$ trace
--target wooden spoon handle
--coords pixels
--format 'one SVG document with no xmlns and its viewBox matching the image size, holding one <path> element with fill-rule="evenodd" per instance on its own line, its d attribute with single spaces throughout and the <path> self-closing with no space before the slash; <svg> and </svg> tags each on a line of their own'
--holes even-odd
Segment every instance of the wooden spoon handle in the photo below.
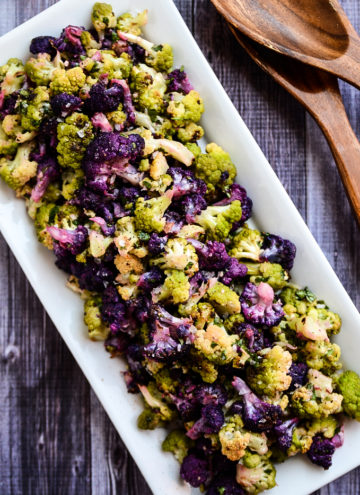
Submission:
<svg viewBox="0 0 360 495">
<path fill-rule="evenodd" d="M 360 227 L 360 144 L 351 126 L 341 99 L 340 94 L 332 99 L 332 105 L 328 105 L 322 114 L 321 119 L 316 118 L 326 137 L 334 157 L 350 203 L 356 216 L 359 225 Z"/>
</svg>

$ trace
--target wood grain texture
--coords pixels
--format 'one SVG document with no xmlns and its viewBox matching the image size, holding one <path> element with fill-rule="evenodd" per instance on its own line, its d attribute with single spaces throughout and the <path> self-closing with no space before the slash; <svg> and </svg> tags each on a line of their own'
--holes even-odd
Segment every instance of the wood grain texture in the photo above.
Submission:
<svg viewBox="0 0 360 495">
<path fill-rule="evenodd" d="M 1 237 L 0 249 L 0 495 L 151 495 L 150 491 L 82 374 L 45 313 L 5 243 Z M 336 168 L 325 140 L 314 121 L 304 113 L 300 105 L 263 73 L 237 45 L 227 27 L 208 0 L 176 0 L 177 5 L 219 78 L 297 206 L 354 302 L 360 307 L 360 259 L 359 254 L 360 236 L 346 199 Z M 56 0 L 1 0 L 0 34 L 2 34 L 53 3 Z M 356 470 L 317 492 L 317 495 L 358 495 L 360 491 L 360 471 Z M 342 85 L 346 108 L 355 131 L 360 135 L 360 94 L 346 85 Z M 356 28 L 360 29 L 360 4 L 355 0 L 344 0 L 342 4 Z"/>
</svg>

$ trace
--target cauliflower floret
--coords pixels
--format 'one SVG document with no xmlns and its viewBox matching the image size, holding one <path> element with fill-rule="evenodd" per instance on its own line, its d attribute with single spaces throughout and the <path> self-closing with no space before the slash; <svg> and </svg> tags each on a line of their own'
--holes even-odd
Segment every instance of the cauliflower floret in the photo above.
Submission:
<svg viewBox="0 0 360 495">
<path fill-rule="evenodd" d="M 265 349 L 259 352 L 259 356 L 263 358 L 260 362 L 248 367 L 247 370 L 247 380 L 249 385 L 255 393 L 260 395 L 275 396 L 279 393 L 286 391 L 290 386 L 292 379 L 288 373 L 292 362 L 291 354 L 278 345 L 274 346 L 274 347 Z"/>
<path fill-rule="evenodd" d="M 306 427 L 311 435 L 315 435 L 320 434 L 326 438 L 330 439 L 334 437 L 339 426 L 338 421 L 335 417 L 329 416 L 325 418 L 319 418 L 307 423 Z"/>
<path fill-rule="evenodd" d="M 5 158 L 0 158 L 0 176 L 12 189 L 17 190 L 23 187 L 31 178 L 35 177 L 37 170 L 37 162 L 29 160 L 30 154 L 33 148 L 33 143 L 31 142 L 20 145 L 13 160 Z"/>
<path fill-rule="evenodd" d="M 341 349 L 337 344 L 323 341 L 308 341 L 305 346 L 303 350 L 306 363 L 309 367 L 318 370 L 323 370 L 327 373 L 332 373 L 342 367 L 341 363 L 339 361 L 341 354 Z"/>
<path fill-rule="evenodd" d="M 49 93 L 47 88 L 43 86 L 38 86 L 30 95 L 29 99 L 22 101 L 20 105 L 20 112 L 22 116 L 21 120 L 21 124 L 24 129 L 28 131 L 36 131 L 39 127 L 41 123 L 44 118 L 51 110 Z"/>
<path fill-rule="evenodd" d="M 218 377 L 218 373 L 216 365 L 208 360 L 202 353 L 193 348 L 190 352 L 191 361 L 190 359 L 191 367 L 192 371 L 199 374 L 202 380 L 206 383 L 214 383 Z"/>
<path fill-rule="evenodd" d="M 48 86 L 53 79 L 54 73 L 57 69 L 55 65 L 51 60 L 51 56 L 46 53 L 40 53 L 35 56 L 28 59 L 25 65 L 25 71 L 28 76 L 36 85 L 41 86 Z"/>
<path fill-rule="evenodd" d="M 134 92 L 133 94 L 134 100 L 142 111 L 147 111 L 159 114 L 164 110 L 164 99 L 167 87 L 165 77 L 159 72 L 157 72 L 152 68 L 144 64 L 140 64 L 132 68 L 131 77 L 131 86 Z"/>
<path fill-rule="evenodd" d="M 360 422 L 360 377 L 353 371 L 348 370 L 343 373 L 340 377 L 337 384 L 338 389 L 343 397 L 343 408 L 346 414 Z"/>
<path fill-rule="evenodd" d="M 188 451 L 192 446 L 194 442 L 186 436 L 185 432 L 181 430 L 174 430 L 169 433 L 165 439 L 162 444 L 162 450 L 166 452 L 170 452 L 174 454 L 175 458 L 181 463 L 187 455 Z"/>
<path fill-rule="evenodd" d="M 84 321 L 88 328 L 89 334 L 90 339 L 98 341 L 104 340 L 108 337 L 109 331 L 109 327 L 102 321 L 101 316 L 101 297 L 94 295 L 86 299 L 84 306 Z"/>
<path fill-rule="evenodd" d="M 185 143 L 191 142 L 195 142 L 201 139 L 204 135 L 204 129 L 199 125 L 193 122 L 192 122 L 188 124 L 187 123 L 186 127 L 178 129 L 177 134 L 178 139 L 182 142 Z"/>
<path fill-rule="evenodd" d="M 152 180 L 146 177 L 140 182 L 140 186 L 147 189 L 148 191 L 157 192 L 161 194 L 165 192 L 172 183 L 172 178 L 169 174 L 165 174 L 162 176 L 157 180 Z"/>
<path fill-rule="evenodd" d="M 109 53 L 105 51 L 101 51 L 101 57 L 102 65 L 98 63 L 97 67 L 99 67 L 99 74 L 108 74 L 109 79 L 119 79 L 121 80 L 129 77 L 133 66 L 131 58 L 127 53 L 121 53 L 120 57 L 116 57 L 115 53 Z"/>
<path fill-rule="evenodd" d="M 240 313 L 241 308 L 239 296 L 235 292 L 225 285 L 219 282 L 217 282 L 214 286 L 208 289 L 207 293 L 207 297 L 208 301 L 212 304 L 219 314 L 233 314 Z"/>
<path fill-rule="evenodd" d="M 170 270 L 165 270 L 166 278 L 164 284 L 160 287 L 155 289 L 152 294 L 153 294 L 153 301 L 155 302 L 164 300 L 170 302 L 174 304 L 180 304 L 185 302 L 189 299 L 190 293 L 190 284 L 188 279 L 184 272 L 176 269 Z"/>
<path fill-rule="evenodd" d="M 311 417 L 318 418 L 326 417 L 340 412 L 343 398 L 341 394 L 333 393 L 333 387 L 331 378 L 327 377 L 319 371 L 310 369 L 308 373 L 308 383 L 304 386 L 296 389 L 291 398 L 291 405 L 293 409 L 298 416 L 307 418 Z"/>
<path fill-rule="evenodd" d="M 19 115 L 6 115 L 2 123 L 2 129 L 0 127 L 0 140 L 3 134 L 2 130 L 4 131 L 6 135 L 14 139 L 15 143 L 24 143 L 30 141 L 36 137 L 36 131 L 29 132 L 24 130 L 21 124 L 22 117 Z M 14 153 L 17 149 L 17 145 L 14 149 Z M 6 137 L 4 135 L 3 139 L 6 141 Z M 2 153 L 5 154 L 13 154 L 11 153 Z"/>
<path fill-rule="evenodd" d="M 137 230 L 150 233 L 155 232 L 162 232 L 165 226 L 166 220 L 164 217 L 164 213 L 171 203 L 171 199 L 166 196 L 155 198 L 148 200 L 144 200 L 144 198 L 137 198 L 134 214 L 136 231 Z"/>
<path fill-rule="evenodd" d="M 117 29 L 121 30 L 122 32 L 129 33 L 139 36 L 141 33 L 141 28 L 147 24 L 148 20 L 148 11 L 147 9 L 136 15 L 133 15 L 129 13 L 125 13 L 117 18 Z"/>
<path fill-rule="evenodd" d="M 232 185 L 236 176 L 236 170 L 235 166 L 232 162 L 229 154 L 225 152 L 222 148 L 214 143 L 210 143 L 206 147 L 207 154 L 200 154 L 197 158 L 195 164 L 195 174 L 197 178 L 204 180 L 207 186 L 207 195 L 211 197 L 215 196 L 218 190 L 223 190 L 228 186 Z"/>
<path fill-rule="evenodd" d="M 167 112 L 172 120 L 175 121 L 178 126 L 186 126 L 190 121 L 195 123 L 199 121 L 204 111 L 204 106 L 203 101 L 198 92 L 192 89 L 186 96 L 180 93 L 172 93 L 172 98 L 167 108 Z"/>
<path fill-rule="evenodd" d="M 142 274 L 144 271 L 144 266 L 140 259 L 135 256 L 131 254 L 127 254 L 123 255 L 117 255 L 114 260 L 114 264 L 121 275 L 127 275 L 131 273 L 138 275 Z"/>
<path fill-rule="evenodd" d="M 304 427 L 295 427 L 293 431 L 292 437 L 292 441 L 291 445 L 287 451 L 288 456 L 293 456 L 299 453 L 304 454 L 310 449 L 313 439 L 314 433 L 310 431 Z"/>
<path fill-rule="evenodd" d="M 236 343 L 239 337 L 235 335 L 229 336 L 224 328 L 210 322 L 205 330 L 199 330 L 196 332 L 194 344 L 196 348 L 204 354 L 208 360 L 216 364 L 221 365 L 227 364 L 234 360 L 237 356 Z"/>
<path fill-rule="evenodd" d="M 25 72 L 23 64 L 21 60 L 16 58 L 12 58 L 7 61 L 7 63 L 0 67 L 1 93 L 6 96 L 14 92 L 19 90 L 23 86 L 25 79 Z"/>
<path fill-rule="evenodd" d="M 173 239 L 169 239 L 161 256 L 151 260 L 151 264 L 157 265 L 162 269 L 175 269 L 184 271 L 188 276 L 192 276 L 199 270 L 198 259 L 195 248 L 184 239 L 175 238 Z"/>
<path fill-rule="evenodd" d="M 246 223 L 239 233 L 235 235 L 232 241 L 231 245 L 230 256 L 234 257 L 240 260 L 247 259 L 255 261 L 259 261 L 261 252 L 261 247 L 263 243 L 263 238 L 259 231 L 249 228 Z"/>
<path fill-rule="evenodd" d="M 138 235 L 136 234 L 135 227 L 135 220 L 131 217 L 127 216 L 118 220 L 116 224 L 116 229 L 114 242 L 118 250 L 120 255 L 123 256 L 132 251 L 138 245 L 139 241 Z"/>
<path fill-rule="evenodd" d="M 240 221 L 242 216 L 241 202 L 237 200 L 225 206 L 210 206 L 204 210 L 198 215 L 195 218 L 195 222 L 205 228 L 209 237 L 214 240 L 223 241 L 228 237 L 234 223 Z"/>
<path fill-rule="evenodd" d="M 149 172 L 150 176 L 153 180 L 157 180 L 167 172 L 169 168 L 167 161 L 163 153 L 161 152 L 156 152 L 153 159 L 151 163 Z"/>
<path fill-rule="evenodd" d="M 86 79 L 86 75 L 80 67 L 75 67 L 68 70 L 60 69 L 56 69 L 52 74 L 52 79 L 50 85 L 50 89 L 53 95 L 56 95 L 62 93 L 74 94 L 79 92 L 80 89 L 85 85 Z"/>
<path fill-rule="evenodd" d="M 0 126 L 0 155 L 14 155 L 18 147 L 18 143 L 14 140 L 9 137 L 4 131 L 3 126 Z"/>
<path fill-rule="evenodd" d="M 78 169 L 81 168 L 81 163 L 86 150 L 86 148 L 93 138 L 93 127 L 88 117 L 83 114 L 74 112 L 73 114 L 66 118 L 65 122 L 58 124 L 57 131 L 58 143 L 57 148 L 59 164 L 63 167 L 70 167 L 74 169 Z"/>
<path fill-rule="evenodd" d="M 245 491 L 250 494 L 256 494 L 272 488 L 276 485 L 275 476 L 276 478 L 276 470 L 272 463 L 269 461 L 268 456 L 261 456 L 254 454 L 247 453 L 240 461 L 237 466 L 236 473 L 236 480 Z"/>
<path fill-rule="evenodd" d="M 172 47 L 167 44 L 155 45 L 147 40 L 144 39 L 129 32 L 127 33 L 123 31 L 119 30 L 118 33 L 119 37 L 133 43 L 137 44 L 145 49 L 146 55 L 145 59 L 146 63 L 157 71 L 162 72 L 168 72 L 172 68 L 173 62 L 173 54 Z"/>
<path fill-rule="evenodd" d="M 108 237 L 104 237 L 101 233 L 91 229 L 89 236 L 89 243 L 90 241 L 89 250 L 89 254 L 95 258 L 99 258 L 103 256 L 109 246 L 113 241 L 113 239 Z"/>
<path fill-rule="evenodd" d="M 97 31 L 101 40 L 104 36 L 104 31 L 108 28 L 116 28 L 117 21 L 111 5 L 106 3 L 96 2 L 93 7 L 91 17 L 92 23 L 96 31 Z"/>
<path fill-rule="evenodd" d="M 265 282 L 272 286 L 274 290 L 278 290 L 283 288 L 287 285 L 289 278 L 289 274 L 280 264 L 267 262 L 261 263 L 246 263 L 248 270 L 247 275 L 250 276 L 250 282 L 251 282 L 257 285 L 261 282 Z"/>
<path fill-rule="evenodd" d="M 75 170 L 70 168 L 71 169 L 64 170 L 62 174 L 62 188 L 61 193 L 66 200 L 72 199 L 76 191 L 79 190 L 83 183 L 84 179 L 84 172 L 80 169 Z"/>
</svg>

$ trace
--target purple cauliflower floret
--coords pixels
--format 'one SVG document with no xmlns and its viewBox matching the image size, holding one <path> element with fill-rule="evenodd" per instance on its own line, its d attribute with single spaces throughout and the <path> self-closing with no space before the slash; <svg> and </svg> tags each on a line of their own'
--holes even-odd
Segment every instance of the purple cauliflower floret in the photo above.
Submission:
<svg viewBox="0 0 360 495">
<path fill-rule="evenodd" d="M 125 334 L 119 334 L 117 335 L 111 335 L 105 340 L 104 345 L 107 351 L 111 353 L 113 355 L 120 355 L 124 353 L 128 347 L 130 342 L 129 337 Z"/>
<path fill-rule="evenodd" d="M 91 142 L 86 151 L 85 158 L 85 163 L 88 162 L 93 166 L 93 162 L 98 163 L 110 162 L 118 158 L 125 158 L 131 161 L 136 159 L 142 155 L 145 143 L 142 137 L 137 134 L 132 134 L 127 137 L 123 137 L 116 133 L 102 133 Z"/>
<path fill-rule="evenodd" d="M 128 53 L 131 58 L 134 65 L 136 65 L 145 61 L 146 52 L 145 52 L 144 48 L 140 47 L 140 45 L 133 43 L 131 43 L 125 40 L 120 39 L 111 46 L 119 57 L 123 53 Z"/>
<path fill-rule="evenodd" d="M 283 413 L 280 406 L 270 404 L 263 401 L 256 396 L 242 379 L 238 377 L 234 377 L 232 384 L 236 391 L 242 396 L 243 404 L 242 417 L 245 426 L 248 430 L 256 432 L 263 432 L 271 430 L 278 422 L 281 418 Z"/>
<path fill-rule="evenodd" d="M 135 124 L 136 118 L 136 113 L 134 105 L 132 99 L 132 95 L 129 87 L 126 81 L 124 80 L 114 79 L 110 82 L 113 84 L 116 84 L 121 87 L 122 87 L 123 91 L 123 108 L 125 112 L 127 115 L 127 119 L 130 124 Z"/>
<path fill-rule="evenodd" d="M 114 269 L 106 264 L 101 262 L 100 263 L 95 260 L 87 260 L 87 264 L 81 263 L 72 263 L 70 272 L 78 278 L 80 288 L 96 292 L 101 292 L 108 284 L 114 280 L 115 276 Z M 61 267 L 58 262 L 57 266 Z"/>
<path fill-rule="evenodd" d="M 128 302 L 128 306 L 129 312 L 138 322 L 142 323 L 146 322 L 149 318 L 151 310 L 151 300 L 145 294 L 141 294 L 135 298 L 130 299 Z"/>
<path fill-rule="evenodd" d="M 163 251 L 168 239 L 168 236 L 161 236 L 156 233 L 152 233 L 149 240 L 148 245 L 148 249 L 150 253 L 150 254 L 155 256 L 159 254 Z"/>
<path fill-rule="evenodd" d="M 154 288 L 162 284 L 164 280 L 164 275 L 162 271 L 157 267 L 153 267 L 148 271 L 142 274 L 140 278 L 137 283 L 138 287 L 145 291 L 150 291 Z"/>
<path fill-rule="evenodd" d="M 122 186 L 119 190 L 119 198 L 121 202 L 123 205 L 130 204 L 134 204 L 136 201 L 138 197 L 142 196 L 142 192 L 141 192 L 140 188 L 139 188 L 135 186 Z"/>
<path fill-rule="evenodd" d="M 220 278 L 220 282 L 221 282 L 226 285 L 230 285 L 232 281 L 236 280 L 236 279 L 245 277 L 247 273 L 248 269 L 247 269 L 246 265 L 242 264 L 235 258 L 230 258 L 230 260 L 228 266 L 226 267 L 224 275 Z"/>
<path fill-rule="evenodd" d="M 51 36 L 40 36 L 32 39 L 30 46 L 30 52 L 33 54 L 43 53 L 47 53 L 51 55 L 51 57 L 55 56 L 56 54 L 56 50 L 54 47 L 54 43 L 57 39 Z"/>
<path fill-rule="evenodd" d="M 299 422 L 299 418 L 292 418 L 281 423 L 276 426 L 273 430 L 276 436 L 278 445 L 279 445 L 280 449 L 285 451 L 291 447 L 292 441 L 293 432 L 295 428 Z"/>
<path fill-rule="evenodd" d="M 53 41 L 54 45 L 58 51 L 62 52 L 66 52 L 75 56 L 78 55 L 86 55 L 85 50 L 81 42 L 81 35 L 85 28 L 76 26 L 70 25 L 64 28 L 59 38 Z"/>
<path fill-rule="evenodd" d="M 53 226 L 47 227 L 47 231 L 51 236 L 55 240 L 65 249 L 69 250 L 71 254 L 76 255 L 83 251 L 88 237 L 88 230 L 84 227 L 80 225 L 74 230 L 69 230 L 60 228 Z"/>
<path fill-rule="evenodd" d="M 119 106 L 123 99 L 124 93 L 123 89 L 121 85 L 115 83 L 109 88 L 106 87 L 105 83 L 101 81 L 92 86 L 89 94 L 89 98 L 85 100 L 84 105 L 84 112 L 90 115 L 92 115 L 98 112 L 104 113 L 109 112 L 115 111 Z"/>
<path fill-rule="evenodd" d="M 332 464 L 332 457 L 336 449 L 336 447 L 332 440 L 325 438 L 320 435 L 316 435 L 313 439 L 311 446 L 307 454 L 308 457 L 312 463 L 322 467 L 326 470 L 330 468 Z"/>
<path fill-rule="evenodd" d="M 189 345 L 194 341 L 194 329 L 190 319 L 174 317 L 163 308 L 159 306 L 153 306 L 151 312 L 151 324 L 154 330 L 152 336 L 152 341 L 144 347 L 144 352 L 148 357 L 161 362 L 171 360 L 184 354 L 189 350 Z"/>
<path fill-rule="evenodd" d="M 223 206 L 227 205 L 236 200 L 240 200 L 242 211 L 242 216 L 240 221 L 234 224 L 232 230 L 234 231 L 238 229 L 251 216 L 253 203 L 251 199 L 247 195 L 246 189 L 238 184 L 233 184 L 227 188 L 227 197 L 217 203 L 213 206 Z"/>
<path fill-rule="evenodd" d="M 196 386 L 187 379 L 184 384 L 178 392 L 177 390 L 177 395 L 171 395 L 171 398 L 179 413 L 183 421 L 187 421 L 194 420 L 198 416 L 199 410 L 199 404 L 195 397 Z"/>
<path fill-rule="evenodd" d="M 280 301 L 274 302 L 274 292 L 272 288 L 269 284 L 262 282 L 257 286 L 249 282 L 248 282 L 245 287 L 240 298 L 242 311 L 246 319 L 249 323 L 264 325 L 269 327 L 276 326 L 280 321 L 284 314 Z"/>
<path fill-rule="evenodd" d="M 284 239 L 279 236 L 270 234 L 264 234 L 264 240 L 262 246 L 262 252 L 260 257 L 260 261 L 268 261 L 272 263 L 276 263 L 280 264 L 283 268 L 289 271 L 291 270 L 293 266 L 296 253 L 296 247 L 290 240 Z"/>
<path fill-rule="evenodd" d="M 169 210 L 167 210 L 164 216 L 166 220 L 166 224 L 165 225 L 164 230 L 166 234 L 176 234 L 180 231 L 184 224 L 185 223 L 183 218 L 180 214 L 175 211 Z"/>
<path fill-rule="evenodd" d="M 181 466 L 180 471 L 181 478 L 187 482 L 194 487 L 198 487 L 202 484 L 205 483 L 210 476 L 210 473 L 208 463 L 206 460 L 198 457 L 194 454 L 189 454 L 183 461 Z"/>
<path fill-rule="evenodd" d="M 204 196 L 206 192 L 207 188 L 205 182 L 200 179 L 195 178 L 194 173 L 190 170 L 185 170 L 179 167 L 172 167 L 168 169 L 168 174 L 172 177 L 173 181 L 172 188 L 173 198 L 178 198 L 178 197 L 186 195 L 190 193 L 194 194 L 198 194 Z"/>
<path fill-rule="evenodd" d="M 224 406 L 227 401 L 227 394 L 224 388 L 217 384 L 202 384 L 197 386 L 194 392 L 194 397 L 196 401 L 200 404 L 204 406 L 209 404 L 216 405 Z"/>
<path fill-rule="evenodd" d="M 53 157 L 49 156 L 45 156 L 39 160 L 37 170 L 36 184 L 32 190 L 31 195 L 31 199 L 35 202 L 39 202 L 45 193 L 48 186 L 52 182 L 58 178 L 60 174 L 59 167 L 57 161 Z"/>
<path fill-rule="evenodd" d="M 127 349 L 125 353 L 127 363 L 128 367 L 128 372 L 125 372 L 124 376 L 127 387 L 128 393 L 138 393 L 139 389 L 138 384 L 142 385 L 146 385 L 149 381 L 149 376 L 144 367 L 142 362 L 144 358 L 143 357 L 142 347 L 137 344 L 131 344 Z"/>
<path fill-rule="evenodd" d="M 127 214 L 122 210 L 121 206 L 113 202 L 107 200 L 107 198 L 98 194 L 95 192 L 83 186 L 76 194 L 72 200 L 71 199 L 71 204 L 77 205 L 87 210 L 91 210 L 95 212 L 97 216 L 103 218 L 109 224 L 114 221 L 114 217 L 119 218 Z"/>
<path fill-rule="evenodd" d="M 240 485 L 236 482 L 235 475 L 227 474 L 221 474 L 213 480 L 210 485 L 205 495 L 245 495 L 246 492 L 242 489 Z"/>
<path fill-rule="evenodd" d="M 115 287 L 110 286 L 103 292 L 101 314 L 102 318 L 105 322 L 109 323 L 110 329 L 113 334 L 120 332 L 128 333 L 130 336 L 134 333 L 136 326 L 136 322 L 129 314 L 127 306 L 121 299 Z"/>
<path fill-rule="evenodd" d="M 38 133 L 38 139 L 40 143 L 43 142 L 52 150 L 56 148 L 58 140 L 57 139 L 57 130 L 58 122 L 56 117 L 54 117 L 49 119 L 45 119 L 41 122 Z"/>
<path fill-rule="evenodd" d="M 102 231 L 105 236 L 110 236 L 110 237 L 114 234 L 116 229 L 115 225 L 108 225 L 106 221 L 103 218 L 99 217 L 91 217 L 90 220 L 100 226 L 100 227 Z"/>
<path fill-rule="evenodd" d="M 304 386 L 307 381 L 308 366 L 305 363 L 301 362 L 293 362 L 289 370 L 288 374 L 292 377 L 292 381 L 288 390 L 289 392 L 294 390 L 299 387 Z"/>
<path fill-rule="evenodd" d="M 75 112 L 79 110 L 82 104 L 82 100 L 78 97 L 67 93 L 60 93 L 52 98 L 50 103 L 53 111 L 56 116 L 64 118 Z"/>
<path fill-rule="evenodd" d="M 267 347 L 267 343 L 263 333 L 261 330 L 246 322 L 240 323 L 233 328 L 233 331 L 246 339 L 246 345 L 250 352 L 257 352 L 261 350 L 265 347 Z"/>
<path fill-rule="evenodd" d="M 176 69 L 168 74 L 167 78 L 169 82 L 167 92 L 181 92 L 187 94 L 194 89 L 190 82 L 186 73 L 183 69 Z"/>
<path fill-rule="evenodd" d="M 223 425 L 225 420 L 223 412 L 221 407 L 213 404 L 208 404 L 201 409 L 201 418 L 195 422 L 191 429 L 185 434 L 194 441 L 202 435 L 207 434 L 218 433 Z"/>
<path fill-rule="evenodd" d="M 198 256 L 199 262 L 199 266 L 200 270 L 217 271 L 221 271 L 226 269 L 230 262 L 231 258 L 228 254 L 225 246 L 222 242 L 214 241 L 209 241 L 205 244 L 204 244 L 197 240 L 189 239 L 188 242 L 190 242 L 196 250 Z"/>
<path fill-rule="evenodd" d="M 195 217 L 207 208 L 207 203 L 204 197 L 198 194 L 188 194 L 182 198 L 178 203 L 181 210 L 185 216 L 186 222 L 191 224 L 195 222 Z"/>
<path fill-rule="evenodd" d="M 6 115 L 11 115 L 16 114 L 16 107 L 19 95 L 18 91 L 14 92 L 9 95 L 5 96 L 1 104 L 0 105 L 1 113 L 0 111 L 1 119 L 4 119 Z"/>
</svg>

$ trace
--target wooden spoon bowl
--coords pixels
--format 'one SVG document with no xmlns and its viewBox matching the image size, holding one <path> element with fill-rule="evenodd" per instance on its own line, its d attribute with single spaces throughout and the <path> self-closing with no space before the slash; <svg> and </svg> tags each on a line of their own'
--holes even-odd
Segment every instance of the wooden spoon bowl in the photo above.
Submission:
<svg viewBox="0 0 360 495">
<path fill-rule="evenodd" d="M 334 74 L 360 88 L 360 39 L 337 0 L 211 0 L 216 8 L 227 20 L 231 24 L 248 37 L 273 50 Z"/>
<path fill-rule="evenodd" d="M 324 134 L 330 146 L 349 200 L 360 226 L 360 144 L 349 122 L 343 103 L 338 84 L 337 78 L 333 75 L 284 56 L 266 48 L 249 39 L 230 25 L 231 29 L 237 40 L 255 62 L 298 100 L 305 107 L 318 123 Z"/>
</svg>

